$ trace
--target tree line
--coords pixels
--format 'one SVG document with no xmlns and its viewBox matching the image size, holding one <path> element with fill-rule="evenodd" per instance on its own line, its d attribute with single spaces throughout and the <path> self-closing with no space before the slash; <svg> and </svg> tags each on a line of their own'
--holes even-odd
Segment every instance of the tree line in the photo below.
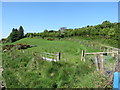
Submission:
<svg viewBox="0 0 120 90">
<path fill-rule="evenodd" d="M 118 28 L 118 24 L 120 24 L 120 23 L 112 23 L 108 21 L 105 21 L 101 24 L 93 26 L 89 26 L 89 25 L 85 27 L 72 29 L 68 29 L 65 27 L 61 27 L 58 31 L 52 30 L 44 30 L 44 32 L 40 33 L 28 33 L 24 36 L 27 37 L 32 37 L 30 38 L 35 37 L 43 37 L 41 38 L 50 37 L 56 37 L 61 38 L 75 36 L 98 36 L 103 37 L 108 39 L 111 38 L 109 39 L 114 39 L 118 40 L 119 38 Z"/>
<path fill-rule="evenodd" d="M 40 37 L 44 39 L 46 37 L 56 37 L 60 39 L 61 38 L 75 36 L 88 36 L 86 37 L 94 36 L 98 37 L 98 36 L 108 39 L 113 39 L 117 40 L 120 39 L 119 31 L 120 33 L 119 27 L 120 23 L 112 23 L 109 21 L 106 21 L 102 22 L 102 24 L 100 24 L 93 26 L 89 26 L 89 25 L 85 27 L 72 29 L 67 29 L 66 27 L 62 27 L 58 30 L 47 30 L 47 29 L 42 32 L 38 33 L 28 33 L 24 35 L 24 30 L 22 26 L 19 27 L 19 29 L 15 29 L 13 28 L 11 33 L 10 34 L 6 39 L 2 39 L 2 41 L 9 42 L 14 42 L 21 39 L 25 37 L 32 37 L 30 38 L 36 37 Z"/>
</svg>

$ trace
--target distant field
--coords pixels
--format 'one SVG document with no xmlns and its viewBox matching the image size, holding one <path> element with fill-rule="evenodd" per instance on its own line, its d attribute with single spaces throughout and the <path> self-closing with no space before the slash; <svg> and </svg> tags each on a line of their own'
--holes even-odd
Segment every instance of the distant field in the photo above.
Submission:
<svg viewBox="0 0 120 90">
<path fill-rule="evenodd" d="M 96 71 L 95 70 L 95 65 L 92 65 L 87 59 L 86 63 L 81 62 L 81 52 L 83 49 L 87 52 L 96 52 L 100 50 L 91 48 L 84 44 L 89 44 L 89 42 L 85 40 L 80 40 L 76 41 L 73 39 L 68 40 L 66 37 L 66 39 L 49 41 L 44 39 L 32 38 L 25 38 L 13 43 L 8 43 L 11 44 L 25 44 L 36 45 L 36 47 L 34 47 L 22 50 L 14 50 L 10 52 L 6 52 L 2 54 L 3 58 L 3 64 L 4 70 L 3 75 L 6 81 L 6 83 L 7 87 L 12 88 L 26 87 L 33 88 L 31 87 L 38 88 L 91 88 L 89 87 L 95 88 L 100 87 L 104 87 L 106 79 L 108 79 L 104 76 L 102 76 Z M 55 53 L 60 52 L 61 54 L 61 60 L 58 62 L 54 62 L 44 61 L 40 59 L 40 53 L 42 52 Z M 32 54 L 36 52 L 36 56 L 35 56 Z M 98 44 L 94 47 L 98 48 Z M 66 62 L 64 61 L 67 60 Z"/>
<path fill-rule="evenodd" d="M 12 44 L 22 43 L 25 44 L 36 45 L 36 47 L 33 47 L 25 50 L 26 54 L 27 52 L 29 53 L 36 52 L 40 53 L 38 52 L 45 52 L 54 53 L 61 52 L 62 56 L 62 59 L 60 60 L 63 60 L 67 58 L 68 60 L 73 62 L 78 61 L 80 61 L 81 56 L 81 52 L 83 48 L 86 52 L 93 52 L 98 51 L 91 48 L 86 47 L 86 46 L 79 43 L 80 42 L 76 42 L 65 40 L 58 41 L 60 40 L 58 40 L 50 41 L 42 39 L 30 38 L 26 38 L 24 39 L 23 39 Z"/>
</svg>

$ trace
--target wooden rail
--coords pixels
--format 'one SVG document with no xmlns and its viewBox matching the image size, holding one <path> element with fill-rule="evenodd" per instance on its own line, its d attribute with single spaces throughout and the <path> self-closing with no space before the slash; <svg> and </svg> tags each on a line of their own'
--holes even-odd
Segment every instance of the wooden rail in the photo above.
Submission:
<svg viewBox="0 0 120 90">
<path fill-rule="evenodd" d="M 43 60 L 48 60 L 48 61 L 59 61 L 61 59 L 61 53 L 59 52 L 57 54 L 53 54 L 53 53 L 46 53 L 46 52 L 43 52 L 41 54 L 42 55 L 42 58 Z M 54 57 L 54 56 L 56 56 Z M 57 57 L 55 58 L 55 57 Z M 49 55 L 49 56 L 48 56 Z"/>
<path fill-rule="evenodd" d="M 118 59 L 117 55 L 118 57 L 118 51 L 105 52 L 101 52 L 89 53 L 85 53 L 85 50 L 82 50 L 81 58 L 82 59 L 80 60 L 85 62 L 85 59 L 86 55 L 95 55 L 95 61 L 96 69 L 97 71 L 101 71 L 102 74 L 104 71 L 104 55 L 107 54 L 111 54 L 111 56 L 116 58 L 117 59 Z"/>
<path fill-rule="evenodd" d="M 119 48 L 112 47 L 110 46 L 101 45 L 99 46 L 105 47 L 111 49 L 109 48 L 116 50 L 120 50 Z"/>
<path fill-rule="evenodd" d="M 105 52 L 101 52 L 89 53 L 85 53 L 85 50 L 82 50 L 81 58 L 82 59 L 80 60 L 85 62 L 85 55 L 99 55 L 108 54 L 112 54 L 113 58 L 117 53 L 118 55 L 118 51 Z"/>
<path fill-rule="evenodd" d="M 42 52 L 42 54 L 54 55 L 58 55 L 56 54 L 50 53 Z"/>
<path fill-rule="evenodd" d="M 99 54 L 104 54 L 108 53 L 106 54 L 115 53 L 119 53 L 117 51 L 113 51 L 111 52 L 102 52 L 90 53 L 85 53 L 85 55 L 89 55 L 96 54 L 94 55 Z"/>
</svg>

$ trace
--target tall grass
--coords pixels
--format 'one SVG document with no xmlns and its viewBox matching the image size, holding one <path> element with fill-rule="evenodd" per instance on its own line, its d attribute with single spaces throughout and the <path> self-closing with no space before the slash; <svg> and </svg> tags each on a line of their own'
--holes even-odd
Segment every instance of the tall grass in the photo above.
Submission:
<svg viewBox="0 0 120 90">
<path fill-rule="evenodd" d="M 98 51 L 81 44 L 78 42 L 71 41 L 65 40 L 58 40 L 50 41 L 42 39 L 32 38 L 25 38 L 10 44 L 16 44 L 20 43 L 25 44 L 36 45 L 36 47 L 34 47 L 22 50 L 14 50 L 10 52 L 6 52 L 2 54 L 3 58 L 3 65 L 4 69 L 3 76 L 5 78 L 6 84 L 8 88 L 24 88 L 22 87 L 29 88 L 93 88 L 102 87 L 105 85 L 101 82 L 103 82 L 106 80 L 106 77 L 101 76 L 98 72 L 95 71 L 95 65 L 91 66 L 90 61 L 87 60 L 85 63 L 81 62 L 81 52 L 83 48 L 86 52 L 93 52 Z M 62 56 L 60 61 L 56 62 L 51 61 L 53 62 L 42 60 L 41 61 L 40 54 L 42 52 L 54 53 L 61 52 Z M 35 55 L 31 54 L 35 52 L 38 53 Z"/>
</svg>

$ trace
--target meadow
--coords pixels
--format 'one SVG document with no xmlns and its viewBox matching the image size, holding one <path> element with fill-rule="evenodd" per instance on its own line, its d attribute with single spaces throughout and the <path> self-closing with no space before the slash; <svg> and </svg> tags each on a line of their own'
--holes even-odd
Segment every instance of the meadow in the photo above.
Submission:
<svg viewBox="0 0 120 90">
<path fill-rule="evenodd" d="M 4 78 L 6 83 L 6 87 L 11 88 L 59 88 L 104 88 L 106 87 L 111 88 L 111 85 L 107 85 L 108 77 L 105 76 L 96 71 L 95 65 L 88 60 L 84 63 L 81 60 L 81 53 L 83 49 L 87 52 L 96 52 L 100 51 L 99 48 L 99 44 L 101 43 L 91 41 L 91 43 L 95 43 L 93 47 L 89 47 L 88 45 L 90 42 L 90 40 L 80 38 L 76 38 L 72 37 L 74 38 L 65 38 L 60 40 L 56 39 L 52 41 L 46 40 L 47 39 L 35 38 L 24 38 L 13 43 L 7 43 L 4 45 L 9 44 L 26 44 L 35 45 L 35 47 L 33 47 L 25 49 L 18 50 L 14 49 L 10 51 L 4 52 L 2 53 L 3 67 L 4 68 L 3 75 Z M 41 52 L 55 53 L 60 52 L 61 54 L 61 60 L 57 62 L 51 61 L 53 62 L 42 60 L 41 59 Z"/>
</svg>

